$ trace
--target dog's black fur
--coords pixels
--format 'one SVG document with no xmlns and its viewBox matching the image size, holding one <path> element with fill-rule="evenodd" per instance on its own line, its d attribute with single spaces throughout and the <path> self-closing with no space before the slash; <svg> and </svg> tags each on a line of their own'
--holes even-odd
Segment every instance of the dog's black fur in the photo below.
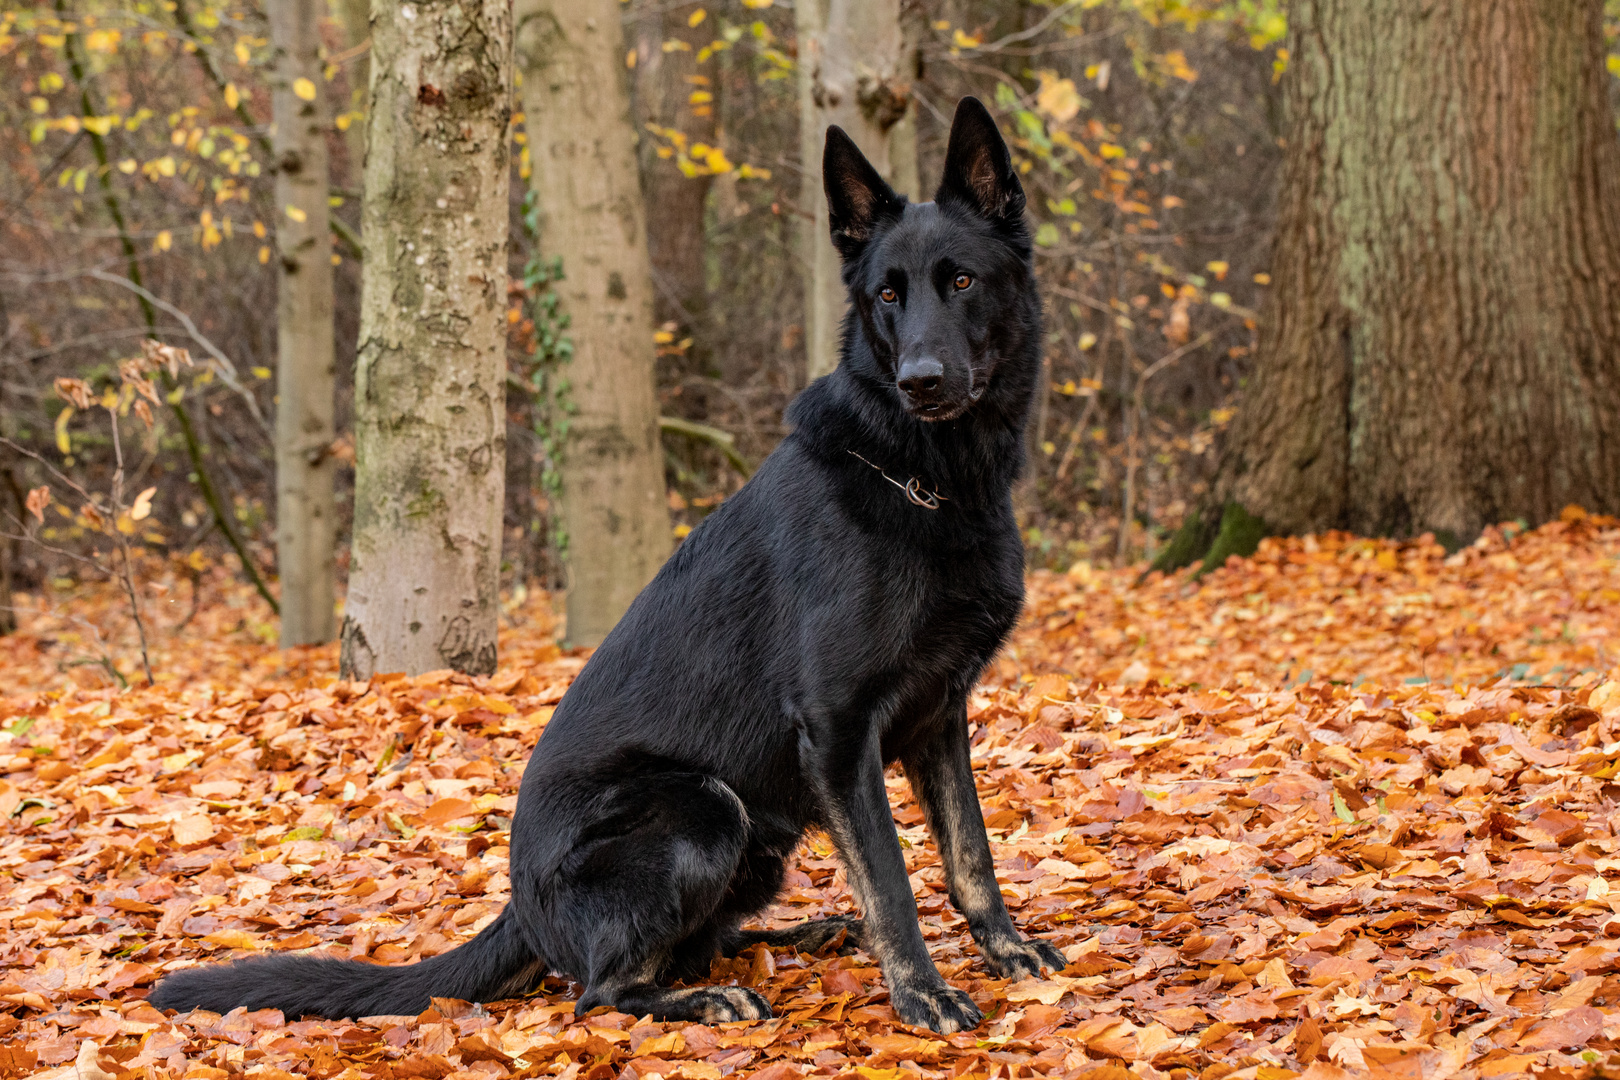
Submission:
<svg viewBox="0 0 1620 1080">
<path fill-rule="evenodd" d="M 528 764 L 511 833 L 512 903 L 473 942 L 415 965 L 395 967 L 295 956 L 189 969 L 166 977 L 149 999 L 162 1008 L 266 1008 L 332 1017 L 419 1012 L 435 996 L 489 1001 L 528 991 L 549 968 L 583 982 L 578 1012 L 602 1005 L 667 1019 L 723 1021 L 769 1017 L 764 999 L 743 987 L 670 988 L 671 980 L 703 978 L 713 957 L 760 941 L 815 950 L 845 935 L 878 957 L 900 1018 L 944 1033 L 973 1027 L 983 1018 L 966 994 L 947 985 L 927 954 L 884 786 L 885 764 L 903 765 L 939 847 L 951 897 L 995 974 L 1023 978 L 1064 964 L 1054 947 L 1018 935 L 999 893 L 970 765 L 966 702 L 971 687 L 1015 623 L 1023 600 L 1023 553 L 1010 499 L 1039 368 L 1040 317 L 1021 187 L 990 114 L 971 97 L 958 107 L 936 202 L 912 205 L 894 194 L 841 129 L 828 130 L 823 175 L 850 300 L 839 369 L 811 385 L 788 410 L 794 429 L 743 489 L 694 530 L 595 653 L 558 708 Z M 776 933 L 738 929 L 777 895 L 789 853 L 813 825 L 835 840 L 864 919 L 826 919 Z"/>
</svg>

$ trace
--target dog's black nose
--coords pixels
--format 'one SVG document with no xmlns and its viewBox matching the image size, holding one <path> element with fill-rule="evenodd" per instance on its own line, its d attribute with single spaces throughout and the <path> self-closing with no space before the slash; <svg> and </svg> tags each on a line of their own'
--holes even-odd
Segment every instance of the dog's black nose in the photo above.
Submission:
<svg viewBox="0 0 1620 1080">
<path fill-rule="evenodd" d="M 939 361 L 931 357 L 903 360 L 897 375 L 897 386 L 914 403 L 922 404 L 936 398 L 943 386 L 943 366 Z"/>
</svg>

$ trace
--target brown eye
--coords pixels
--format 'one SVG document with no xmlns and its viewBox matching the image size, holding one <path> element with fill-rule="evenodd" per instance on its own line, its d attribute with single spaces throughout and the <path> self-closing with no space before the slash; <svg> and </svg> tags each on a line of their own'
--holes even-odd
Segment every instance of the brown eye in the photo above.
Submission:
<svg viewBox="0 0 1620 1080">
<path fill-rule="evenodd" d="M 881 300 L 885 303 L 891 304 L 896 302 L 898 298 L 895 290 L 890 287 L 884 287 L 879 294 Z"/>
<path fill-rule="evenodd" d="M 969 275 L 965 273 L 959 273 L 954 279 L 954 286 L 956 290 L 964 290 L 971 286 L 973 282 L 973 278 Z"/>
</svg>

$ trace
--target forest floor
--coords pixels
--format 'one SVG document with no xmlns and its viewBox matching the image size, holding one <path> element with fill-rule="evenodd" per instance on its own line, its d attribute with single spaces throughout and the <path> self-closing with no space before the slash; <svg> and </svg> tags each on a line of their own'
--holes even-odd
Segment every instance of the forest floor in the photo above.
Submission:
<svg viewBox="0 0 1620 1080">
<path fill-rule="evenodd" d="M 156 687 L 118 688 L 101 657 L 140 684 L 115 592 L 65 589 L 0 645 L 7 681 L 0 704 L 0 1074 L 112 1078 L 561 1076 L 569 1080 L 857 1075 L 865 1080 L 973 1076 L 1429 1077 L 1591 1074 L 1620 1059 L 1620 587 L 1620 522 L 1571 514 L 1532 533 L 1494 530 L 1464 551 L 1336 536 L 1277 542 L 1198 581 L 1087 567 L 1032 577 L 1029 618 L 970 702 L 976 768 L 1004 893 L 1021 927 L 1054 942 L 1072 962 L 1057 978 L 1011 983 L 990 978 L 947 899 L 919 809 L 899 776 L 889 787 L 933 959 L 988 1015 L 979 1030 L 942 1037 L 898 1024 L 872 957 L 756 951 L 713 972 L 764 993 L 779 1015 L 768 1022 L 711 1026 L 652 1023 L 612 1012 L 574 1019 L 570 985 L 549 979 L 538 996 L 481 1008 L 444 1000 L 419 1016 L 299 1021 L 272 1013 L 166 1017 L 141 1000 L 164 971 L 198 961 L 301 948 L 398 964 L 450 948 L 490 921 L 509 895 L 507 829 L 524 759 L 584 658 L 556 650 L 547 596 L 517 597 L 508 607 L 498 674 L 337 681 L 334 648 L 275 651 L 266 610 L 246 590 L 209 576 L 194 611 L 183 576 L 146 582 Z M 812 836 L 797 854 L 771 924 L 847 910 L 851 901 L 826 839 Z"/>
</svg>

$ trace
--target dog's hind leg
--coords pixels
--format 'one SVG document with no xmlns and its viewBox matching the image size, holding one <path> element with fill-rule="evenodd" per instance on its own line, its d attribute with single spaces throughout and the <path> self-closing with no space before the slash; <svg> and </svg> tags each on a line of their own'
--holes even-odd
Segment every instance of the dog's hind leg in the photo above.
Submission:
<svg viewBox="0 0 1620 1080">
<path fill-rule="evenodd" d="M 554 945 L 553 962 L 586 984 L 575 1010 L 580 1015 L 599 1005 L 663 1020 L 717 1022 L 768 1018 L 770 1005 L 755 992 L 738 987 L 671 988 L 663 984 L 696 954 L 715 955 L 723 935 L 716 920 L 741 861 L 748 837 L 748 815 L 740 799 L 720 780 L 695 774 L 661 771 L 624 778 L 609 791 L 544 890 L 543 901 L 535 907 L 538 937 Z"/>
</svg>

